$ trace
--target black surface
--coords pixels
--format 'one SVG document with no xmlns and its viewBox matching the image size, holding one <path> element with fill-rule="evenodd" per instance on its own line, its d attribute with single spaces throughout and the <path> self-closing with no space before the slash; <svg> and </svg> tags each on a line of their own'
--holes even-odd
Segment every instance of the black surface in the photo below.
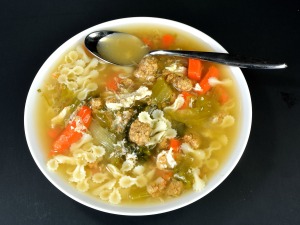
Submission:
<svg viewBox="0 0 300 225">
<path fill-rule="evenodd" d="M 0 186 L 0 225 L 29 224 L 154 224 L 265 224 L 300 224 L 300 169 L 299 165 L 300 153 L 300 45 L 300 1 L 264 1 L 260 0 L 242 1 L 173 1 L 128 1 L 100 0 L 80 1 L 76 0 L 28 1 L 2 1 L 0 12 L 1 39 L 0 46 L 1 57 L 0 76 L 1 91 Z M 232 173 L 220 186 L 207 196 L 189 206 L 169 213 L 145 217 L 131 217 L 111 215 L 88 208 L 70 199 L 53 186 L 41 173 L 31 157 L 25 138 L 23 124 L 23 112 L 26 96 L 35 74 L 50 54 L 65 41 L 79 32 L 96 24 L 113 19 L 132 16 L 149 16 L 167 18 L 188 24 L 208 34 L 220 43 L 230 52 L 284 61 L 290 66 L 284 70 L 271 71 L 243 70 L 251 92 L 253 104 L 253 125 L 248 145 L 242 158 Z"/>
</svg>

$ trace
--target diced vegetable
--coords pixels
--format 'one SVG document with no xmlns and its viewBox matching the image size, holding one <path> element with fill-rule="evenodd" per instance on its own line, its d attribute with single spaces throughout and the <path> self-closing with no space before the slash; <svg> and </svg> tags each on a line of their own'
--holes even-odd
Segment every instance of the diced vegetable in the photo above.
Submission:
<svg viewBox="0 0 300 225">
<path fill-rule="evenodd" d="M 141 200 L 145 198 L 151 197 L 151 196 L 148 192 L 146 188 L 144 188 L 132 187 L 130 192 L 129 197 L 132 200 Z"/>
<path fill-rule="evenodd" d="M 159 77 L 161 78 L 158 78 L 154 85 L 152 89 L 152 93 L 151 98 L 156 102 L 154 103 L 158 104 L 158 105 L 170 100 L 171 96 L 172 96 L 173 92 L 171 88 L 168 84 L 164 79 L 165 78 Z"/>
<path fill-rule="evenodd" d="M 117 91 L 118 89 L 118 85 L 120 81 L 120 77 L 119 79 L 118 74 L 114 74 L 116 75 L 111 76 L 107 81 L 106 85 L 108 90 L 113 91 Z"/>
<path fill-rule="evenodd" d="M 44 98 L 49 106 L 54 108 L 58 108 L 60 111 L 65 107 L 69 105 L 72 105 L 76 100 L 76 95 L 74 92 L 74 91 L 69 90 L 64 84 L 54 83 L 52 84 L 51 82 L 51 89 L 49 90 L 42 91 L 41 93 Z M 59 102 L 58 100 L 59 98 Z"/>
<path fill-rule="evenodd" d="M 145 37 L 143 37 L 142 40 L 145 44 L 151 48 L 153 47 L 153 43 L 149 38 Z"/>
<path fill-rule="evenodd" d="M 228 93 L 225 88 L 221 87 L 222 86 L 218 86 L 215 88 L 218 96 L 218 100 L 221 105 L 225 104 L 229 99 L 229 97 Z"/>
<path fill-rule="evenodd" d="M 188 77 L 193 80 L 200 81 L 201 77 L 201 73 L 203 68 L 202 66 L 202 62 L 198 59 L 189 58 L 188 63 Z"/>
<path fill-rule="evenodd" d="M 215 66 L 211 66 L 206 74 L 201 80 L 199 83 L 199 84 L 201 88 L 201 90 L 199 90 L 195 91 L 199 94 L 204 94 L 208 92 L 211 88 L 210 84 L 209 83 L 209 79 L 212 77 L 218 78 L 219 76 L 219 71 Z"/>
<path fill-rule="evenodd" d="M 193 177 L 192 173 L 190 172 L 190 168 L 194 166 L 197 166 L 197 164 L 195 164 L 195 160 L 191 157 L 187 156 L 188 157 L 184 157 L 182 160 L 174 170 L 174 178 L 178 180 L 183 181 L 185 187 L 188 188 L 192 186 L 194 180 Z"/>
<path fill-rule="evenodd" d="M 91 110 L 90 108 L 86 106 L 82 106 L 80 110 L 78 111 L 77 116 L 77 117 L 68 124 L 64 130 L 60 135 L 54 142 L 50 153 L 51 155 L 56 154 L 65 154 L 72 144 L 78 141 L 82 136 L 82 132 L 86 131 L 86 130 L 89 126 L 91 122 Z"/>
<path fill-rule="evenodd" d="M 175 40 L 175 37 L 173 35 L 169 34 L 165 34 L 164 36 L 163 34 L 162 41 L 162 47 L 167 49 L 168 48 L 173 44 L 174 44 Z"/>
<path fill-rule="evenodd" d="M 100 126 L 105 127 L 111 127 L 113 120 L 113 112 L 104 111 L 99 110 L 93 114 L 93 116 L 97 119 L 97 123 L 98 122 Z"/>
<path fill-rule="evenodd" d="M 177 153 L 179 150 L 179 146 L 180 148 L 181 142 L 177 139 L 171 139 L 170 142 L 170 148 L 172 148 L 173 152 L 173 153 Z"/>
<path fill-rule="evenodd" d="M 80 117 L 85 127 L 88 128 L 90 125 L 92 119 L 91 114 L 92 112 L 90 108 L 86 106 L 82 106 L 77 115 L 78 116 Z"/>
<path fill-rule="evenodd" d="M 164 180 L 169 181 L 172 177 L 174 173 L 173 171 L 169 170 L 164 170 L 156 169 L 156 174 L 158 177 L 162 177 Z"/>
<path fill-rule="evenodd" d="M 191 127 L 197 126 L 201 125 L 201 121 L 206 118 L 208 117 L 207 113 L 200 113 L 200 110 L 198 109 L 182 109 L 184 110 L 170 111 L 172 110 L 165 112 L 172 117 L 172 119 L 176 120 L 176 121 L 184 123 L 186 126 Z"/>
<path fill-rule="evenodd" d="M 172 118 L 172 119 L 185 124 L 186 126 L 191 127 L 200 127 L 203 121 L 210 116 L 211 116 L 216 106 L 211 99 L 211 96 L 199 96 L 195 101 L 194 106 L 193 108 L 189 108 L 178 110 L 168 110 L 164 112 Z"/>
<path fill-rule="evenodd" d="M 106 129 L 101 126 L 96 120 L 92 120 L 91 124 L 89 129 L 91 133 L 94 138 L 94 140 L 98 145 L 102 145 L 108 153 L 110 153 L 114 151 L 114 145 L 116 142 L 116 137 L 110 132 Z"/>
<path fill-rule="evenodd" d="M 170 143 L 169 145 L 171 150 L 172 148 L 173 157 L 176 161 L 177 160 L 179 155 L 180 155 L 180 147 L 181 143 L 178 139 L 172 138 L 174 139 L 170 139 Z"/>
<path fill-rule="evenodd" d="M 60 134 L 62 130 L 59 128 L 50 128 L 48 132 L 48 136 L 53 139 L 57 138 L 59 134 Z"/>
</svg>

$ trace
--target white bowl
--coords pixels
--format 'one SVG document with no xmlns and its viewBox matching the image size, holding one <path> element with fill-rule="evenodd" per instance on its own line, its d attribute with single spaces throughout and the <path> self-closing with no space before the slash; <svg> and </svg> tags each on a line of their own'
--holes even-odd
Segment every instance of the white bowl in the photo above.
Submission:
<svg viewBox="0 0 300 225">
<path fill-rule="evenodd" d="M 38 96 L 37 91 L 42 85 L 46 76 L 48 76 L 53 64 L 69 49 L 79 43 L 83 43 L 84 37 L 93 31 L 116 28 L 129 25 L 161 25 L 176 29 L 190 34 L 196 38 L 209 45 L 213 51 L 226 53 L 226 50 L 218 43 L 210 37 L 198 30 L 184 24 L 166 19 L 143 17 L 134 17 L 130 18 L 119 19 L 99 24 L 81 32 L 70 39 L 62 45 L 47 59 L 38 72 L 32 84 L 28 94 L 25 107 L 24 120 L 25 132 L 28 145 L 31 153 L 37 165 L 50 182 L 69 197 L 89 207 L 105 212 L 122 215 L 147 215 L 163 213 L 183 207 L 200 199 L 217 187 L 230 173 L 237 164 L 245 149 L 250 133 L 252 118 L 252 110 L 250 94 L 246 81 L 240 69 L 234 67 L 230 67 L 231 72 L 238 88 L 238 92 L 241 103 L 241 114 L 238 138 L 229 157 L 224 164 L 207 183 L 206 187 L 200 192 L 193 192 L 178 198 L 173 201 L 168 201 L 164 203 L 152 205 L 135 205 L 129 206 L 125 205 L 112 205 L 78 191 L 59 175 L 48 170 L 46 165 L 47 161 L 47 157 L 42 149 L 42 144 L 38 137 L 36 126 L 35 111 L 35 106 Z"/>
</svg>

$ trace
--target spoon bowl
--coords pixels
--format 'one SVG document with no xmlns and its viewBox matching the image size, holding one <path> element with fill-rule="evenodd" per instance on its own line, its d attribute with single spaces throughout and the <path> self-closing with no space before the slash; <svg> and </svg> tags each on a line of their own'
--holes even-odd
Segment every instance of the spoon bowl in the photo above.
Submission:
<svg viewBox="0 0 300 225">
<path fill-rule="evenodd" d="M 138 38 L 136 36 L 125 33 L 114 31 L 109 31 L 103 30 L 105 31 L 100 31 L 94 32 L 88 35 L 85 39 L 85 44 L 88 50 L 95 56 L 108 63 L 111 63 L 117 65 L 126 66 L 130 66 L 138 64 L 143 57 L 149 53 L 148 47 Z"/>
<path fill-rule="evenodd" d="M 140 39 L 133 35 L 114 31 L 104 30 L 94 32 L 86 36 L 85 41 L 85 45 L 90 52 L 96 57 L 106 62 L 122 66 L 129 66 L 136 65 L 144 56 L 151 55 L 166 55 L 199 59 L 218 63 L 230 66 L 234 66 L 242 68 L 259 69 L 282 69 L 288 66 L 284 63 L 267 61 L 263 59 L 253 58 L 224 53 L 210 52 L 192 51 L 170 50 L 158 50 L 150 51 L 144 43 Z M 113 51 L 117 49 L 118 51 Z M 117 52 L 117 54 L 113 53 Z"/>
</svg>

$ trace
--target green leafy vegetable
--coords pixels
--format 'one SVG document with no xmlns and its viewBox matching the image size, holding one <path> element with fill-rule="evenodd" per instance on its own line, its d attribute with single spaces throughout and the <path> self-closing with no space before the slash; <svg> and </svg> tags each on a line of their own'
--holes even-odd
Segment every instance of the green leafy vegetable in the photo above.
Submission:
<svg viewBox="0 0 300 225">
<path fill-rule="evenodd" d="M 139 146 L 134 143 L 128 142 L 125 145 L 126 149 L 131 153 L 132 153 L 136 154 L 139 162 L 146 162 L 149 158 L 151 155 L 152 151 L 151 151 L 153 147 L 152 148 L 144 146 Z"/>
</svg>

